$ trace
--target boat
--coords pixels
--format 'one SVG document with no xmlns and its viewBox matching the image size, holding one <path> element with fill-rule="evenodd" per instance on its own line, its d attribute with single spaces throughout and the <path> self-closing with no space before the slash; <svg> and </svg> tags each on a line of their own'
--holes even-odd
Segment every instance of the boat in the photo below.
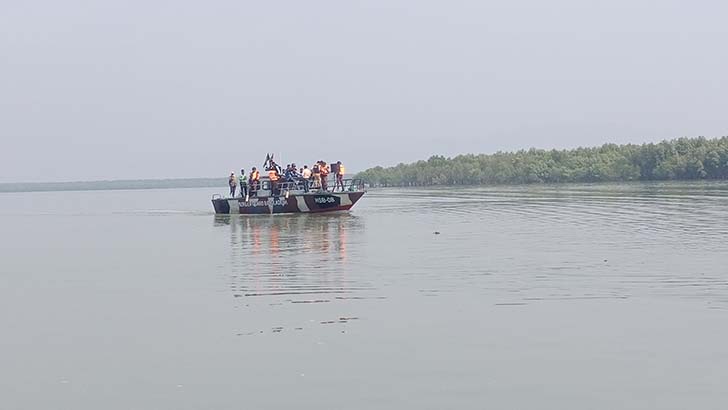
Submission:
<svg viewBox="0 0 728 410">
<path fill-rule="evenodd" d="M 320 187 L 307 187 L 303 184 L 309 184 L 313 181 L 278 182 L 273 184 L 269 177 L 261 175 L 256 187 L 249 187 L 248 197 L 224 197 L 219 194 L 212 195 L 212 203 L 216 214 L 253 214 L 314 213 L 349 211 L 362 197 L 366 192 L 364 182 L 360 179 L 344 179 L 343 184 L 336 185 L 332 178 L 327 181 L 326 188 Z M 276 166 L 271 153 L 266 158 L 263 169 L 269 169 Z"/>
<path fill-rule="evenodd" d="M 348 211 L 359 201 L 366 192 L 363 182 L 357 179 L 344 179 L 344 190 L 333 191 L 330 185 L 328 190 L 310 188 L 308 192 L 304 189 L 302 183 L 294 182 L 287 182 L 277 183 L 276 192 L 271 192 L 271 182 L 269 178 L 261 176 L 258 190 L 251 192 L 247 197 L 224 197 L 219 194 L 212 195 L 212 203 L 216 214 L 270 214 L 293 213 L 316 213 L 342 211 Z"/>
</svg>

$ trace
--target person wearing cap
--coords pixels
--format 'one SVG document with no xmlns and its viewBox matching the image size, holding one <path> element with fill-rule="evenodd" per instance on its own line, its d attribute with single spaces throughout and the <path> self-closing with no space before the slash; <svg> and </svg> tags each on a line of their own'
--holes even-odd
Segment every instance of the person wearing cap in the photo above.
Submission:
<svg viewBox="0 0 728 410">
<path fill-rule="evenodd" d="M 235 195 L 237 184 L 237 179 L 234 173 L 235 172 L 231 172 L 229 179 L 230 195 L 230 197 L 234 197 Z"/>
</svg>

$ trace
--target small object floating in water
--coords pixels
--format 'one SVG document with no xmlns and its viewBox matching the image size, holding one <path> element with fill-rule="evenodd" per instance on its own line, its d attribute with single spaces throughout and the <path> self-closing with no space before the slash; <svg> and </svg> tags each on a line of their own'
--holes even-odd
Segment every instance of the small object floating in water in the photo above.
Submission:
<svg viewBox="0 0 728 410">
<path fill-rule="evenodd" d="M 434 231 L 433 234 L 437 235 L 442 234 L 438 231 Z"/>
</svg>

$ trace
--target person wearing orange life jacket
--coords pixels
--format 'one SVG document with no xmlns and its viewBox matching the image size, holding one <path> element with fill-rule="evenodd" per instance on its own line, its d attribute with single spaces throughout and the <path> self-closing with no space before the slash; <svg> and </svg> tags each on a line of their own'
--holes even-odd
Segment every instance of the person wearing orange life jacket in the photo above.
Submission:
<svg viewBox="0 0 728 410">
<path fill-rule="evenodd" d="M 341 162 L 342 161 L 337 161 L 336 168 L 336 181 L 334 190 L 336 190 L 336 188 L 340 186 L 342 193 L 344 190 L 344 182 L 343 180 L 345 172 L 345 168 Z"/>
<path fill-rule="evenodd" d="M 259 172 L 258 172 L 256 167 L 253 167 L 251 173 L 250 172 L 249 182 L 251 194 L 254 194 L 254 196 L 257 196 L 257 192 L 259 188 L 259 183 L 260 177 Z"/>
<path fill-rule="evenodd" d="M 274 196 L 278 195 L 278 182 L 280 178 L 280 177 L 277 170 L 275 166 L 272 166 L 268 171 L 269 178 L 271 186 L 271 195 Z"/>
<path fill-rule="evenodd" d="M 321 186 L 324 191 L 328 190 L 328 176 L 330 172 L 329 166 L 328 166 L 326 162 L 320 160 L 321 185 Z"/>
<path fill-rule="evenodd" d="M 320 189 L 321 187 L 321 166 L 320 162 L 316 162 L 312 168 L 312 173 L 311 173 L 313 181 L 312 187 L 316 189 Z"/>
</svg>

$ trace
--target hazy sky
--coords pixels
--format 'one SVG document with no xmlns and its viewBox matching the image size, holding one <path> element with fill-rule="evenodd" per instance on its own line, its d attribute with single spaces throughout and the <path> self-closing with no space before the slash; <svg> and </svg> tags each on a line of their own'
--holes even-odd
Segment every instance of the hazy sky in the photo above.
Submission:
<svg viewBox="0 0 728 410">
<path fill-rule="evenodd" d="M 261 164 L 267 150 L 282 154 L 284 162 L 310 163 L 318 159 L 345 161 L 351 171 L 371 166 L 460 153 L 650 141 L 683 136 L 728 136 L 728 1 L 561 0 L 333 1 L 22 1 L 0 0 L 0 182 L 213 176 Z"/>
</svg>

